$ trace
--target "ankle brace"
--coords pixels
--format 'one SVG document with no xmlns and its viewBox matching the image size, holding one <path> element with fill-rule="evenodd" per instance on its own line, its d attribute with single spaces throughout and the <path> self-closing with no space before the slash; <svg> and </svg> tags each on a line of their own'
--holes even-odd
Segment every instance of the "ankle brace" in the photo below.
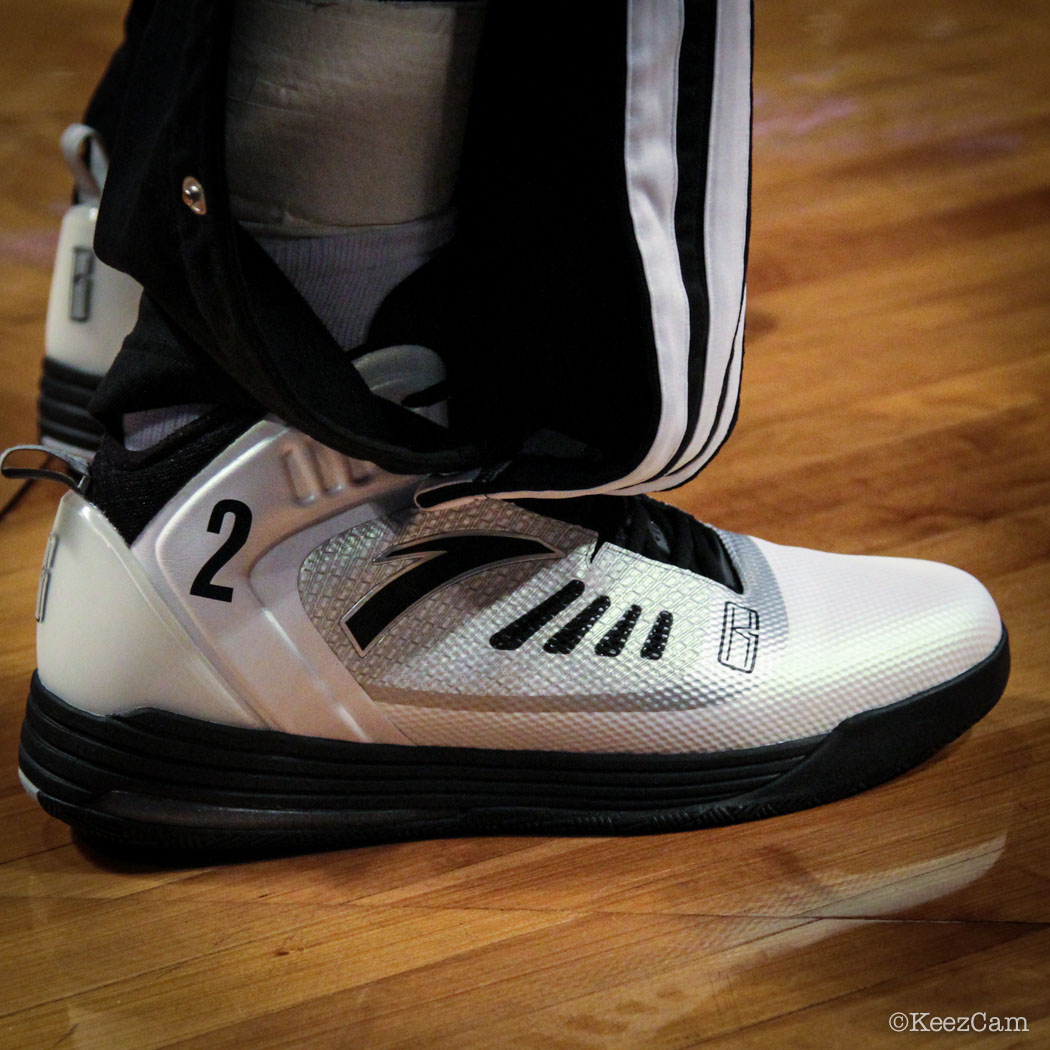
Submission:
<svg viewBox="0 0 1050 1050">
<path fill-rule="evenodd" d="M 227 159 L 234 212 L 239 220 L 253 222 L 256 235 L 329 235 L 351 227 L 399 224 L 443 212 L 450 204 L 458 167 L 484 6 L 481 2 L 397 3 L 357 0 L 317 5 L 300 0 L 239 0 L 235 13 L 227 93 Z"/>
</svg>

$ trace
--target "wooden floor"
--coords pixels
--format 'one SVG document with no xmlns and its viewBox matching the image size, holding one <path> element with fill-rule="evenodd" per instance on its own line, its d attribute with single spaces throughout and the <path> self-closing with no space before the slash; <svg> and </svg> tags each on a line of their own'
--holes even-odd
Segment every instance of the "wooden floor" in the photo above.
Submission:
<svg viewBox="0 0 1050 1050">
<path fill-rule="evenodd" d="M 674 500 L 714 522 L 781 541 L 845 551 L 924 556 L 958 563 L 987 581 L 1012 633 L 1015 669 L 1006 697 L 985 721 L 927 766 L 869 794 L 810 812 L 725 830 L 627 840 L 501 838 L 410 844 L 191 871 L 125 864 L 87 851 L 22 795 L 14 769 L 20 710 L 34 663 L 32 613 L 38 565 L 58 491 L 38 485 L 0 527 L 0 1048 L 108 1050 L 256 1048 L 603 1048 L 1050 1047 L 1050 94 L 1046 0 L 950 0 L 905 6 L 873 0 L 758 0 L 754 193 L 749 352 L 740 427 L 721 458 Z M 56 229 L 69 189 L 54 141 L 79 111 L 116 38 L 123 0 L 6 0 L 0 78 L 0 444 L 32 437 L 44 307 Z M 893 1012 L 1027 1018 L 1028 1034 L 894 1034 L 888 1024 Z"/>
</svg>

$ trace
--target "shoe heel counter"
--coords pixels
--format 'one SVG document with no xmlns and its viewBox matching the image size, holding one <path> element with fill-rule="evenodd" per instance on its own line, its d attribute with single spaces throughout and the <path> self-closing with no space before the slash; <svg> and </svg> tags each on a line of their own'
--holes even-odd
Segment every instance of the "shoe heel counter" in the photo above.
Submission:
<svg viewBox="0 0 1050 1050">
<path fill-rule="evenodd" d="M 49 447 L 91 458 L 102 438 L 102 428 L 88 410 L 93 395 L 136 320 L 141 288 L 132 278 L 103 264 L 94 254 L 93 243 L 97 205 L 85 202 L 70 207 L 63 220 L 53 271 L 47 313 L 45 345 L 37 407 L 40 441 Z"/>
<path fill-rule="evenodd" d="M 46 355 L 51 361 L 101 377 L 108 368 L 137 317 L 141 286 L 129 276 L 108 266 L 94 255 L 93 244 L 98 207 L 93 204 L 76 204 L 69 208 L 62 222 L 49 295 L 45 333 Z"/>
<path fill-rule="evenodd" d="M 37 650 L 40 679 L 47 689 L 69 704 L 96 714 L 114 714 L 148 706 L 214 722 L 254 727 L 262 724 L 201 654 L 155 590 L 126 544 L 98 509 L 75 493 L 67 493 L 60 503 L 45 555 L 37 604 Z"/>
</svg>

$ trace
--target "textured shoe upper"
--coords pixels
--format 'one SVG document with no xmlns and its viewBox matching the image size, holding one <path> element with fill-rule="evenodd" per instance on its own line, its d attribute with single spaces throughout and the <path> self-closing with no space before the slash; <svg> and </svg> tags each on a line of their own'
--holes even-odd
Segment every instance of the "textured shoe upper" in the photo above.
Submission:
<svg viewBox="0 0 1050 1050">
<path fill-rule="evenodd" d="M 180 628 L 257 724 L 308 735 L 447 746 L 673 753 L 751 747 L 825 734 L 844 719 L 943 684 L 981 662 L 997 645 L 1002 630 L 995 607 L 982 585 L 960 571 L 927 562 L 820 554 L 712 530 L 660 505 L 611 503 L 555 507 L 487 499 L 425 512 L 411 505 L 416 482 L 341 456 L 276 421 L 264 419 L 237 437 L 168 498 L 124 554 Z M 177 705 L 166 686 L 163 696 L 129 696 L 127 705 Z"/>
<path fill-rule="evenodd" d="M 429 514 L 411 510 L 367 522 L 331 537 L 308 555 L 299 572 L 299 591 L 308 616 L 347 669 L 408 737 L 425 743 L 587 749 L 684 750 L 751 746 L 823 733 L 851 714 L 914 694 L 962 673 L 989 653 L 999 639 L 998 617 L 979 584 L 959 571 L 923 562 L 838 556 L 775 546 L 730 533 L 720 534 L 739 572 L 740 589 L 610 543 L 599 544 L 594 532 L 510 504 L 488 502 Z M 422 565 L 435 565 L 456 536 L 477 544 L 489 536 L 532 538 L 538 549 L 435 586 L 435 575 L 413 593 L 409 581 Z M 365 643 L 353 634 L 355 621 L 382 605 L 383 630 Z"/>
</svg>

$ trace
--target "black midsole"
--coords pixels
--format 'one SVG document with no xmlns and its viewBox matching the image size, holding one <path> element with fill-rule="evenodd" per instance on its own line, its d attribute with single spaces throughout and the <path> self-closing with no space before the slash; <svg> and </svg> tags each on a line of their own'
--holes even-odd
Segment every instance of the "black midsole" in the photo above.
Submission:
<svg viewBox="0 0 1050 1050">
<path fill-rule="evenodd" d="M 34 674 L 21 740 L 20 757 L 23 771 L 35 786 L 62 800 L 82 802 L 114 790 L 202 804 L 279 809 L 383 808 L 400 806 L 445 809 L 451 804 L 618 808 L 669 806 L 728 797 L 762 786 L 793 768 L 818 746 L 822 737 L 716 754 L 609 754 L 365 744 L 214 724 L 158 710 L 141 710 L 122 715 L 98 716 L 70 706 L 46 689 Z"/>
<path fill-rule="evenodd" d="M 984 661 L 952 680 L 908 698 L 851 716 L 826 735 L 750 749 L 704 754 L 652 754 L 525 751 L 357 743 L 215 724 L 149 708 L 103 717 L 69 706 L 33 677 L 20 746 L 21 771 L 43 808 L 94 838 L 108 842 L 174 849 L 319 848 L 373 841 L 484 833 L 638 834 L 706 827 L 764 818 L 823 804 L 872 787 L 917 765 L 965 731 L 992 708 L 1004 690 L 1009 674 L 1009 648 L 1005 628 L 999 645 Z"/>
</svg>

